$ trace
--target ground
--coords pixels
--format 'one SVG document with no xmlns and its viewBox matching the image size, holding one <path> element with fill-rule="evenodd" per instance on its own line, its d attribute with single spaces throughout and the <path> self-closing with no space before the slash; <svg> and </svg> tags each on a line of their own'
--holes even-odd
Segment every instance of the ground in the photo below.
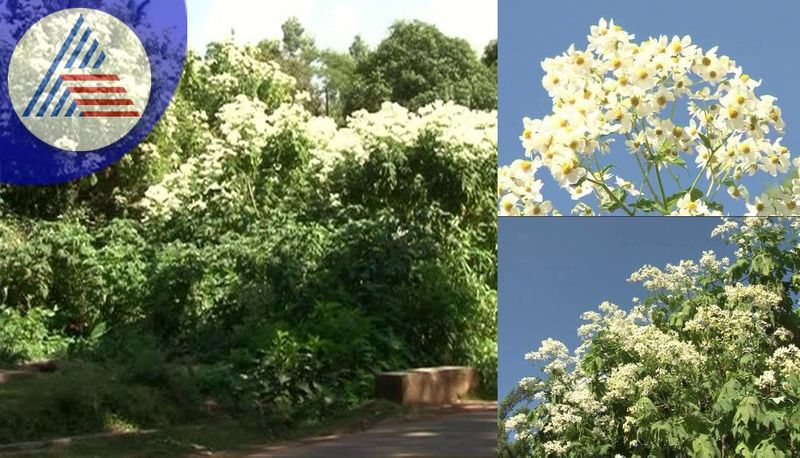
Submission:
<svg viewBox="0 0 800 458">
<path fill-rule="evenodd" d="M 333 456 L 354 457 L 461 456 L 496 457 L 497 427 L 497 407 L 495 402 L 468 402 L 458 406 L 438 408 L 401 407 L 388 402 L 372 401 L 325 424 L 299 429 L 279 443 L 256 424 L 241 421 L 218 420 L 196 425 L 122 434 L 74 437 L 0 447 L 0 456 L 33 457 L 166 457 L 197 457 L 206 456 L 223 457 L 324 457 Z M 43 394 L 57 378 L 29 376 L 0 371 L 0 398 L 6 402 L 31 402 L 29 398 L 18 393 L 32 390 Z"/>
<path fill-rule="evenodd" d="M 299 442 L 267 447 L 245 456 L 252 457 L 376 457 L 435 457 L 451 456 L 466 457 L 493 457 L 497 455 L 497 406 L 493 403 L 478 403 L 445 410 L 414 420 L 389 421 L 361 433 L 342 436 L 337 435 L 308 439 Z"/>
</svg>

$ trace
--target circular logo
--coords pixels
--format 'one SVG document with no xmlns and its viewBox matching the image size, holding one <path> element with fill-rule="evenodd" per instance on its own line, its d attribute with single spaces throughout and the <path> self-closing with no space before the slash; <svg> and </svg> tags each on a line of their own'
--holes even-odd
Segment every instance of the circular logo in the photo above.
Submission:
<svg viewBox="0 0 800 458">
<path fill-rule="evenodd" d="M 38 138 L 51 146 L 68 151 L 93 151 L 113 144 L 129 133 L 140 120 L 149 100 L 151 85 L 151 70 L 146 51 L 140 40 L 130 28 L 110 14 L 93 9 L 67 9 L 52 14 L 40 20 L 27 31 L 16 47 L 9 66 L 8 83 L 9 93 L 15 112 L 27 129 Z"/>
<path fill-rule="evenodd" d="M 93 174 L 115 163 L 147 138 L 170 104 L 181 77 L 186 56 L 187 24 L 185 0 L 0 0 L 0 183 L 22 185 L 44 185 L 64 183 Z"/>
</svg>

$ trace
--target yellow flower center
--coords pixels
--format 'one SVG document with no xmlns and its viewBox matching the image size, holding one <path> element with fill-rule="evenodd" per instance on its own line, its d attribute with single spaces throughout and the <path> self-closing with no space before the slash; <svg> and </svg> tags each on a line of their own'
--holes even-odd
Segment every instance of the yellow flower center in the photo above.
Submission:
<svg viewBox="0 0 800 458">
<path fill-rule="evenodd" d="M 618 69 L 621 68 L 622 64 L 622 60 L 620 58 L 616 57 L 612 60 L 611 64 L 614 69 Z"/>
<path fill-rule="evenodd" d="M 631 98 L 631 105 L 634 107 L 638 107 L 640 103 L 640 98 L 637 96 L 635 96 Z"/>
<path fill-rule="evenodd" d="M 712 62 L 711 63 L 711 59 L 707 57 L 703 57 L 702 61 L 702 65 L 705 66 L 710 66 Z"/>
<path fill-rule="evenodd" d="M 637 74 L 638 79 L 640 80 L 644 80 L 648 78 L 649 77 L 649 73 L 645 70 L 644 69 L 640 69 Z"/>
<path fill-rule="evenodd" d="M 742 95 L 739 95 L 736 100 L 736 101 L 738 105 L 742 105 L 745 103 L 746 99 L 746 97 Z"/>
<path fill-rule="evenodd" d="M 738 110 L 732 107 L 728 109 L 728 114 L 729 118 L 733 119 L 737 119 L 740 115 L 740 114 Z"/>
<path fill-rule="evenodd" d="M 673 42 L 672 49 L 674 53 L 680 53 L 683 49 L 683 47 L 681 43 L 676 41 L 677 42 Z"/>
<path fill-rule="evenodd" d="M 665 106 L 667 102 L 667 100 L 666 96 L 661 95 L 663 96 L 658 97 L 657 101 L 660 106 Z"/>
<path fill-rule="evenodd" d="M 523 135 L 523 137 L 527 140 L 531 140 L 533 136 L 533 134 L 531 130 L 529 129 L 525 129 Z"/>
</svg>

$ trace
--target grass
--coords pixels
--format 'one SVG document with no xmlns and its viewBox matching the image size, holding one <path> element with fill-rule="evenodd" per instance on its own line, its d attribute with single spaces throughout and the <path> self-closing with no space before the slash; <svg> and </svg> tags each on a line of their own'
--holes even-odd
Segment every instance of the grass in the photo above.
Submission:
<svg viewBox="0 0 800 458">
<path fill-rule="evenodd" d="M 121 380 L 114 373 L 94 365 L 82 363 L 70 363 L 54 374 L 32 373 L 0 384 L 0 444 L 40 440 L 59 437 L 107 432 L 122 432 L 161 427 L 179 423 L 202 415 L 201 404 L 187 389 L 184 393 L 177 385 L 158 387 Z"/>
<path fill-rule="evenodd" d="M 210 421 L 196 425 L 169 428 L 152 433 L 134 434 L 115 437 L 82 439 L 54 445 L 46 449 L 33 449 L 8 456 L 31 456 L 33 452 L 38 457 L 99 457 L 160 456 L 169 457 L 210 454 L 221 452 L 255 452 L 260 448 L 279 441 L 290 441 L 305 437 L 351 433 L 364 430 L 383 420 L 402 414 L 405 409 L 392 403 L 381 401 L 375 401 L 365 404 L 360 408 L 346 413 L 323 424 L 308 426 L 292 432 L 279 435 L 272 434 L 259 427 L 256 420 L 226 420 Z"/>
</svg>

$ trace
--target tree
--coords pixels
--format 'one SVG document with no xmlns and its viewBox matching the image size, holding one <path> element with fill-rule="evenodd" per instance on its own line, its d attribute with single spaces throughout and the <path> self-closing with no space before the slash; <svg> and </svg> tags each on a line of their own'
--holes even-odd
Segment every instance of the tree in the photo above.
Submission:
<svg viewBox="0 0 800 458">
<path fill-rule="evenodd" d="M 484 54 L 482 60 L 483 64 L 497 72 L 498 64 L 498 40 L 493 40 L 485 47 Z"/>
<path fill-rule="evenodd" d="M 355 74 L 357 78 L 355 86 L 345 96 L 345 112 L 349 114 L 360 109 L 376 111 L 384 101 L 392 100 L 412 110 L 438 100 L 452 101 L 476 109 L 492 109 L 497 107 L 496 79 L 493 72 L 479 61 L 475 52 L 465 40 L 446 36 L 432 25 L 417 21 L 399 21 L 392 26 L 388 37 L 371 53 L 358 63 Z M 357 47 L 358 55 L 363 48 Z"/>
<path fill-rule="evenodd" d="M 352 86 L 355 79 L 355 72 L 357 59 L 353 57 L 351 47 L 351 54 L 342 53 L 330 50 L 320 52 L 320 61 L 319 74 L 323 88 L 322 92 L 324 107 L 324 115 L 335 119 L 341 123 L 345 120 L 344 103 L 343 95 L 347 93 L 348 89 Z"/>
<path fill-rule="evenodd" d="M 542 362 L 544 376 L 523 379 L 504 405 L 503 418 L 509 441 L 503 446 L 507 457 L 521 450 L 528 456 L 622 456 L 787 457 L 800 455 L 800 320 L 795 301 L 800 290 L 800 223 L 795 220 L 750 219 L 741 223 L 726 221 L 713 232 L 739 248 L 734 262 L 707 251 L 698 263 L 687 261 L 661 269 L 647 265 L 630 278 L 641 283 L 651 294 L 628 313 L 609 303 L 602 304 L 599 311 L 584 314 L 585 325 L 579 329 L 584 344 L 571 355 L 566 346 L 554 340 L 545 341 L 538 351 L 530 353 L 525 359 Z"/>
<path fill-rule="evenodd" d="M 306 32 L 299 19 L 295 17 L 291 17 L 282 24 L 283 40 L 283 48 L 285 57 L 290 57 L 297 58 L 314 47 L 314 40 Z"/>
<path fill-rule="evenodd" d="M 281 70 L 296 79 L 296 91 L 306 93 L 310 96 L 304 104 L 305 108 L 316 115 L 324 114 L 323 98 L 318 87 L 315 83 L 317 72 L 314 66 L 318 63 L 319 55 L 314 39 L 306 32 L 304 27 L 296 17 L 292 17 L 283 23 L 282 28 L 283 36 L 281 40 L 263 40 L 257 45 L 259 60 L 266 63 L 277 63 Z"/>
<path fill-rule="evenodd" d="M 360 35 L 357 35 L 354 40 L 349 49 L 349 55 L 353 58 L 355 62 L 359 63 L 364 61 L 368 57 L 371 52 L 367 44 Z"/>
</svg>

